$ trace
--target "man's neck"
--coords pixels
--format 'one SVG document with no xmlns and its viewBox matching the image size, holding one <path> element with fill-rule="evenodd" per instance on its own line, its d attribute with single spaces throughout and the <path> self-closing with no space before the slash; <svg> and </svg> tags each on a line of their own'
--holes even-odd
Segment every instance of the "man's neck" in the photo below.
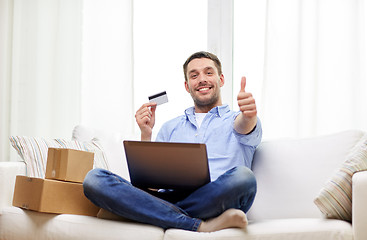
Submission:
<svg viewBox="0 0 367 240">
<path fill-rule="evenodd" d="M 218 106 L 220 106 L 223 104 L 219 103 L 221 104 L 217 104 L 209 106 L 199 106 L 195 105 L 195 112 L 198 113 L 207 113 L 212 109 Z"/>
</svg>

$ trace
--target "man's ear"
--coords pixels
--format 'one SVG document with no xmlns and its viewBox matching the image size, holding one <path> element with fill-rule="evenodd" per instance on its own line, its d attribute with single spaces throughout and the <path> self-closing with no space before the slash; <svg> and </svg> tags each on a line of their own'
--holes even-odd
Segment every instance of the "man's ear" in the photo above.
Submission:
<svg viewBox="0 0 367 240">
<path fill-rule="evenodd" d="M 225 82 L 224 76 L 222 73 L 220 76 L 220 87 L 222 87 L 223 86 Z"/>
<path fill-rule="evenodd" d="M 190 93 L 189 88 L 188 81 L 185 81 L 185 88 L 188 93 Z"/>
</svg>

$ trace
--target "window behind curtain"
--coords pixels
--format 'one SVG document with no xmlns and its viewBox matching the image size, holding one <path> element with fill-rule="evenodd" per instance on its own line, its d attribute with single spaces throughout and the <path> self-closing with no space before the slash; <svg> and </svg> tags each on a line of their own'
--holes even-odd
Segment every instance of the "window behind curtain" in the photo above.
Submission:
<svg viewBox="0 0 367 240">
<path fill-rule="evenodd" d="M 163 91 L 167 91 L 169 102 L 165 104 L 158 106 L 156 113 L 156 123 L 153 132 L 153 140 L 163 123 L 179 115 L 182 115 L 185 109 L 193 105 L 190 95 L 186 91 L 184 87 L 184 78 L 182 66 L 188 56 L 195 52 L 207 49 L 207 0 L 179 0 L 175 1 L 165 0 L 159 0 L 155 1 L 147 0 L 134 0 L 134 18 L 133 22 L 134 30 L 134 108 L 135 112 L 140 106 L 148 101 L 148 96 Z M 135 123 L 135 133 L 139 134 L 139 129 Z"/>
</svg>

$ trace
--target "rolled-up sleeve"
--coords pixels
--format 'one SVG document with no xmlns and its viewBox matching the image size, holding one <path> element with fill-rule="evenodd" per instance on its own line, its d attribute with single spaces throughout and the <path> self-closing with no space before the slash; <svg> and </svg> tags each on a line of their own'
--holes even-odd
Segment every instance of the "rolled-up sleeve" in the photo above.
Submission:
<svg viewBox="0 0 367 240">
<path fill-rule="evenodd" d="M 262 129 L 261 122 L 259 118 L 257 118 L 257 123 L 254 130 L 251 133 L 247 134 L 241 134 L 236 131 L 233 128 L 233 131 L 236 137 L 240 143 L 244 145 L 249 146 L 256 148 L 260 143 L 262 138 Z"/>
</svg>

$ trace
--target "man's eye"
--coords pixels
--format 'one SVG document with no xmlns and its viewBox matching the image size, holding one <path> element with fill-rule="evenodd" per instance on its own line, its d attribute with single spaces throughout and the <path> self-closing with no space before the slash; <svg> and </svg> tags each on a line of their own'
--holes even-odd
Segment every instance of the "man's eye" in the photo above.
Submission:
<svg viewBox="0 0 367 240">
<path fill-rule="evenodd" d="M 214 73 L 210 72 L 207 72 L 208 75 L 212 75 Z"/>
<path fill-rule="evenodd" d="M 198 76 L 195 74 L 190 76 L 192 77 L 190 78 L 196 78 Z"/>
</svg>

